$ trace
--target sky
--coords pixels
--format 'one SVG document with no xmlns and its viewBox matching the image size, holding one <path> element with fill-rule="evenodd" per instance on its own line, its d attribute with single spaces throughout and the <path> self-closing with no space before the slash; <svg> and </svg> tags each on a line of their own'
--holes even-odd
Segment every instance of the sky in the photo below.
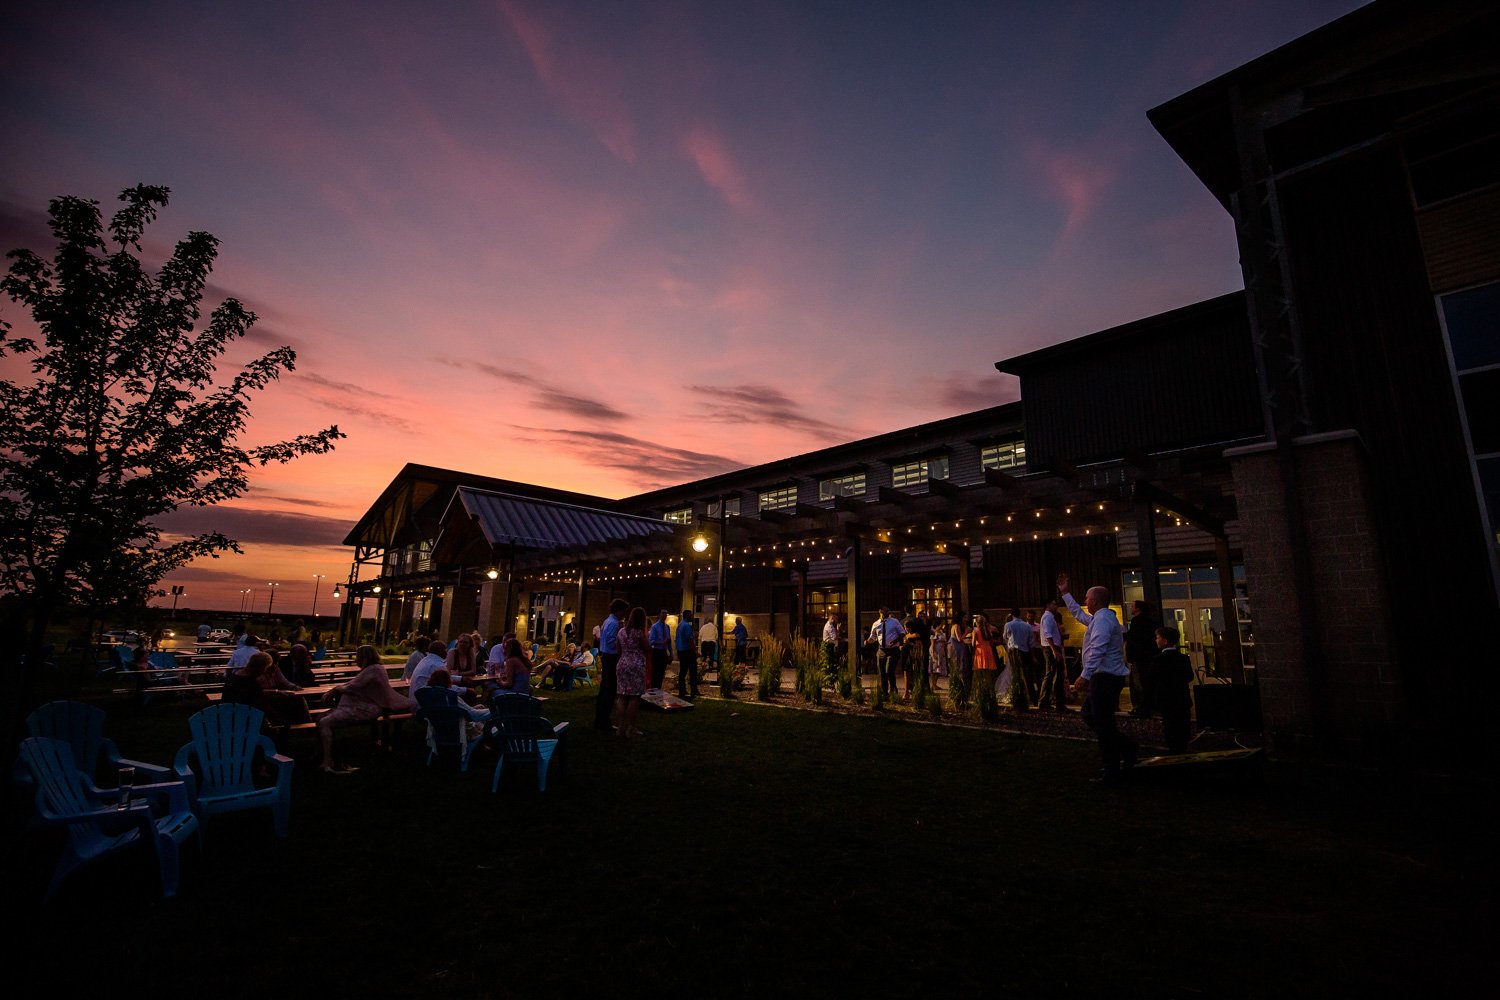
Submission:
<svg viewBox="0 0 1500 1000">
<path fill-rule="evenodd" d="M 162 582 L 186 586 L 185 607 L 263 608 L 276 581 L 276 609 L 303 613 L 350 569 L 342 537 L 407 461 L 617 498 L 1017 399 L 1018 387 L 993 362 L 1242 287 L 1230 219 L 1148 124 L 1145 111 L 1360 6 L 1350 0 L 1118 0 L 1094 2 L 462 2 L 54 3 L 0 7 L 0 247 L 51 252 L 45 206 L 59 194 L 94 198 L 108 214 L 120 190 L 144 182 L 173 191 L 144 248 L 157 261 L 190 229 L 221 239 L 210 304 L 232 294 L 260 316 L 253 332 L 224 359 L 223 380 L 248 358 L 285 343 L 297 350 L 296 370 L 256 398 L 244 443 L 271 442 L 335 424 L 347 435 L 333 453 L 255 471 L 250 493 L 229 505 L 174 515 L 168 531 L 225 530 L 245 551 L 196 564 Z M 0 317 L 24 330 L 25 312 L 0 299 Z M 0 360 L 3 377 L 23 380 L 27 370 Z"/>
</svg>

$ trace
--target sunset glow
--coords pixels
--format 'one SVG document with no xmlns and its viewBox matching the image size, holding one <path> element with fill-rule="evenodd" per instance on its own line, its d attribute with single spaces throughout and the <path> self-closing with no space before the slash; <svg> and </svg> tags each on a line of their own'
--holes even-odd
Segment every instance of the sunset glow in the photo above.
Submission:
<svg viewBox="0 0 1500 1000">
<path fill-rule="evenodd" d="M 64 193 L 97 199 L 108 213 L 119 190 L 139 182 L 169 185 L 173 202 L 149 232 L 154 260 L 188 230 L 207 230 L 223 240 L 214 283 L 261 317 L 235 361 L 284 343 L 298 350 L 297 372 L 258 398 L 247 441 L 280 439 L 335 423 L 348 435 L 334 453 L 256 472 L 252 493 L 231 506 L 178 513 L 170 531 L 224 530 L 246 550 L 175 573 L 189 607 L 239 608 L 245 587 L 261 611 L 275 580 L 277 610 L 308 613 L 316 574 L 323 574 L 319 611 L 349 569 L 341 538 L 403 464 L 413 461 L 614 498 L 1018 398 L 1016 383 L 992 362 L 1241 287 L 1231 220 L 1147 123 L 1145 110 L 1359 6 L 1350 0 L 908 5 L 499 3 L 430 7 L 385 2 L 245 5 L 61 3 L 12 7 L 0 36 L 6 171 L 0 177 L 0 251 L 23 246 L 50 255 L 46 201 Z M 23 331 L 28 319 L 6 299 L 0 316 Z"/>
</svg>

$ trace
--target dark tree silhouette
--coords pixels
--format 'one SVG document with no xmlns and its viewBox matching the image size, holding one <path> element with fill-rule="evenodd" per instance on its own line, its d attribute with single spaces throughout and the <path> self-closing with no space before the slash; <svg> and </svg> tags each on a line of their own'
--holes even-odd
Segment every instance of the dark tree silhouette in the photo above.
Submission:
<svg viewBox="0 0 1500 1000">
<path fill-rule="evenodd" d="M 236 442 L 245 427 L 250 396 L 294 367 L 295 352 L 284 346 L 242 366 L 225 384 L 215 384 L 216 366 L 228 347 L 245 335 L 257 318 L 233 298 L 223 301 L 200 327 L 200 306 L 219 242 L 209 233 L 191 231 L 154 275 L 140 261 L 142 233 L 168 199 L 168 188 L 141 185 L 122 192 L 120 208 L 105 227 L 97 202 L 65 196 L 50 202 L 50 228 L 58 243 L 51 261 L 27 250 L 13 250 L 0 289 L 31 313 L 36 336 L 14 336 L 12 325 L 0 322 L 0 355 L 29 360 L 30 378 L 0 380 L 0 594 L 9 627 L 0 654 L 14 660 L 23 641 L 29 664 L 37 665 L 49 623 L 65 605 L 144 604 L 163 575 L 198 557 L 239 549 L 234 541 L 217 532 L 164 542 L 155 519 L 185 505 L 212 505 L 245 493 L 250 467 L 328 451 L 341 435 L 336 426 L 288 441 L 244 447 Z M 19 695 L 23 703 L 29 686 L 23 679 Z"/>
</svg>

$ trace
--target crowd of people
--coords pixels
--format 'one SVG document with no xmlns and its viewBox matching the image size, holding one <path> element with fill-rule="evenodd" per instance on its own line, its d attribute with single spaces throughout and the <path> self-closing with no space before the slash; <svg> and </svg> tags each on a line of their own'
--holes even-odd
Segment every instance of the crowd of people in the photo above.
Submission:
<svg viewBox="0 0 1500 1000">
<path fill-rule="evenodd" d="M 440 637 L 416 636 L 413 641 L 414 650 L 401 670 L 406 692 L 394 688 L 378 651 L 371 645 L 359 646 L 355 656 L 356 676 L 325 691 L 321 701 L 333 706 L 316 719 L 320 748 L 317 766 L 326 773 L 343 774 L 357 770 L 333 758 L 333 730 L 341 726 L 372 721 L 391 714 L 419 711 L 419 692 L 429 686 L 451 689 L 477 722 L 489 716 L 482 704 L 494 695 L 531 693 L 534 648 L 523 645 L 513 633 L 494 637 L 487 644 L 479 632 L 461 634 L 447 644 Z M 277 645 L 248 632 L 241 636 L 229 660 L 220 700 L 250 705 L 265 713 L 267 725 L 273 728 L 314 721 L 304 696 L 306 688 L 318 687 L 311 654 L 305 645 L 296 642 L 283 654 Z M 560 688 L 572 686 L 575 666 L 586 666 L 593 658 L 570 647 L 565 660 L 554 657 L 541 666 Z"/>
<path fill-rule="evenodd" d="M 1115 721 L 1121 696 L 1128 683 L 1135 716 L 1161 715 L 1164 741 L 1172 754 L 1185 751 L 1190 733 L 1192 666 L 1180 649 L 1178 630 L 1160 625 L 1144 602 L 1136 601 L 1128 629 L 1121 626 L 1104 587 L 1090 587 L 1081 606 L 1072 594 L 1066 573 L 1058 578 L 1058 596 L 1039 613 L 1012 608 L 1000 626 L 984 614 L 929 617 L 925 608 L 915 608 L 904 620 L 884 606 L 856 654 L 876 671 L 881 692 L 892 696 L 911 699 L 917 677 L 960 679 L 966 691 L 993 685 L 997 704 L 1066 714 L 1071 699 L 1081 699 L 1081 715 L 1098 737 L 1102 766 L 1098 781 L 1115 782 L 1136 763 L 1138 749 Z M 594 728 L 628 738 L 644 735 L 636 725 L 642 696 L 665 685 L 668 669 L 675 660 L 677 696 L 699 697 L 699 662 L 715 663 L 719 655 L 719 634 L 712 620 L 698 623 L 691 609 L 684 609 L 674 628 L 665 609 L 650 620 L 645 609 L 617 598 L 594 633 L 597 651 L 571 641 L 560 654 L 533 664 L 536 649 L 508 633 L 485 640 L 479 632 L 463 633 L 447 644 L 437 637 L 417 636 L 402 672 L 406 694 L 393 688 L 377 651 L 369 645 L 358 648 L 355 678 L 331 688 L 323 699 L 337 704 L 318 718 L 322 769 L 337 774 L 353 770 L 332 758 L 334 728 L 418 708 L 418 692 L 429 686 L 451 689 L 479 722 L 487 713 L 482 704 L 497 694 L 529 694 L 534 682 L 569 690 L 580 670 L 599 667 Z M 231 657 L 222 698 L 261 707 L 272 725 L 309 721 L 307 705 L 296 693 L 317 683 L 308 646 L 294 642 L 285 653 L 246 631 Z M 849 642 L 837 611 L 829 612 L 821 636 L 830 673 L 840 669 Z M 1063 606 L 1085 630 L 1078 660 L 1069 662 L 1060 616 Z M 737 617 L 732 631 L 735 663 L 743 662 L 749 628 Z"/>
</svg>

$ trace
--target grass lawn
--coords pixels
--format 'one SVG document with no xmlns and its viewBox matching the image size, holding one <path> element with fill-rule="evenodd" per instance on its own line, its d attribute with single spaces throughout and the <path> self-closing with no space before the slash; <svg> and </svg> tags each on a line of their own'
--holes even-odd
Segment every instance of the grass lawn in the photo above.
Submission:
<svg viewBox="0 0 1500 1000">
<path fill-rule="evenodd" d="M 297 768 L 290 838 L 277 841 L 266 813 L 211 820 L 203 853 L 187 852 L 180 896 L 162 900 L 144 852 L 83 869 L 44 907 L 38 897 L 52 861 L 46 843 L 8 830 L 11 982 L 83 984 L 167 996 L 582 995 L 585 991 L 655 995 L 942 995 L 1345 996 L 1385 989 L 1445 995 L 1479 978 L 1480 956 L 1493 937 L 1494 852 L 1478 817 L 1492 790 L 1472 784 L 1272 765 L 1265 784 L 1089 786 L 1096 760 L 1091 744 L 707 700 L 683 716 L 642 715 L 647 738 L 623 742 L 586 729 L 593 703 L 589 690 L 553 697 L 546 714 L 575 723 L 569 774 L 541 796 L 527 773 L 509 774 L 499 796 L 489 795 L 492 757 L 477 757 L 469 775 L 425 770 L 419 737 L 408 723 L 404 750 L 380 751 L 362 729 L 340 732 L 340 756 L 363 769 L 339 778 Z M 201 705 L 114 706 L 106 729 L 126 755 L 164 763 L 186 738 L 185 718 Z"/>
</svg>

